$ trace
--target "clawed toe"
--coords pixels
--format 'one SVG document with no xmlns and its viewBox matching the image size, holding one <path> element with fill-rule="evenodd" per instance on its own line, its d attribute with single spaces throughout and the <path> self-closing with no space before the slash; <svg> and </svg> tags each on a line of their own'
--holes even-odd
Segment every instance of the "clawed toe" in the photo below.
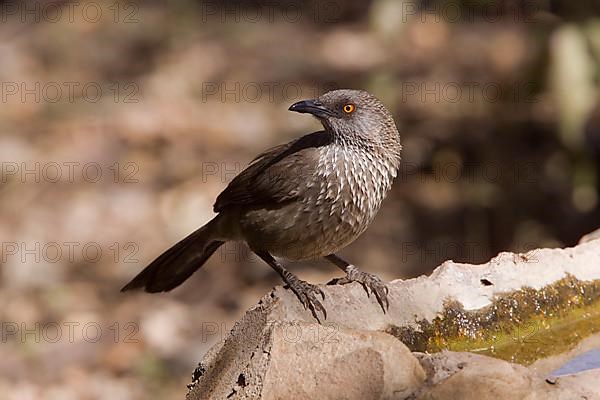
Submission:
<svg viewBox="0 0 600 400">
<path fill-rule="evenodd" d="M 357 282 L 362 285 L 369 298 L 372 292 L 375 296 L 384 313 L 389 309 L 389 301 L 388 299 L 389 289 L 381 279 L 375 275 L 360 271 L 354 266 L 347 267 L 347 276 L 336 280 L 336 284 L 346 284 L 352 282 Z"/>
<path fill-rule="evenodd" d="M 325 300 L 325 295 L 321 288 L 315 285 L 310 284 L 304 281 L 298 280 L 297 281 L 289 282 L 288 285 L 296 295 L 305 308 L 310 310 L 314 318 L 321 324 L 317 311 L 322 313 L 325 320 L 327 317 L 327 313 L 325 308 L 316 296 L 321 296 L 322 300 Z"/>
<path fill-rule="evenodd" d="M 362 285 L 369 294 L 369 290 L 374 293 L 376 298 L 384 313 L 389 309 L 389 301 L 387 295 L 389 292 L 389 290 L 385 284 L 377 277 L 371 274 Z"/>
<path fill-rule="evenodd" d="M 387 295 L 389 292 L 389 288 L 388 290 L 387 286 L 381 281 L 375 285 L 370 286 L 371 290 L 374 292 L 378 302 L 382 308 L 384 314 L 389 308 L 389 301 Z"/>
</svg>

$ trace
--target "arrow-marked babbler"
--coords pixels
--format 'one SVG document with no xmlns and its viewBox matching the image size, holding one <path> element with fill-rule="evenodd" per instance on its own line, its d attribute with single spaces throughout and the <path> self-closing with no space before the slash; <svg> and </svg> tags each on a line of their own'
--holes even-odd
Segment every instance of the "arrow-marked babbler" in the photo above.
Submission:
<svg viewBox="0 0 600 400">
<path fill-rule="evenodd" d="M 367 92 L 358 90 L 333 90 L 313 100 L 300 101 L 292 105 L 289 110 L 313 115 L 322 123 L 324 130 L 312 133 L 266 151 L 255 158 L 247 168 L 234 178 L 216 200 L 213 210 L 218 214 L 209 222 L 164 252 L 121 290 L 143 288 L 148 292 L 168 291 L 180 285 L 202 266 L 213 253 L 227 241 L 244 241 L 254 253 L 276 270 L 305 307 L 310 309 L 317 321 L 319 310 L 326 319 L 326 311 L 317 296 L 325 297 L 323 291 L 317 286 L 301 280 L 282 266 L 273 256 L 291 260 L 302 260 L 323 257 L 345 271 L 347 276 L 336 281 L 340 284 L 359 281 L 368 293 L 373 292 L 385 313 L 389 305 L 386 286 L 377 276 L 362 271 L 334 254 L 351 243 L 366 230 L 378 211 L 391 186 L 399 168 L 401 147 L 399 133 L 391 114 L 377 98 Z"/>
</svg>

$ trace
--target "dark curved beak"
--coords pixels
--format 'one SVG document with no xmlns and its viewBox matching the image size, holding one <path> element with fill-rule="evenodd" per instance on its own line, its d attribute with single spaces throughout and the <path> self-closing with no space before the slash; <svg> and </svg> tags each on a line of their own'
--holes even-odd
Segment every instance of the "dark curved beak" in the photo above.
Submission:
<svg viewBox="0 0 600 400">
<path fill-rule="evenodd" d="M 290 106 L 288 110 L 301 113 L 308 113 L 313 115 L 317 117 L 323 117 L 332 115 L 332 112 L 324 106 L 317 100 L 305 100 L 294 103 Z"/>
</svg>

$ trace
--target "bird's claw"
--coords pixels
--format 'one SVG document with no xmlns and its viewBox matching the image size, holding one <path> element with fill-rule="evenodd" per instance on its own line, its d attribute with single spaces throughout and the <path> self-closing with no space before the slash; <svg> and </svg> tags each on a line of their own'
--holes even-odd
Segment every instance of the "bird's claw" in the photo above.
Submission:
<svg viewBox="0 0 600 400">
<path fill-rule="evenodd" d="M 321 288 L 316 285 L 313 285 L 307 282 L 298 279 L 296 280 L 291 280 L 287 282 L 289 287 L 296 295 L 305 309 L 309 309 L 316 320 L 321 323 L 317 313 L 318 310 L 323 314 L 323 318 L 327 319 L 327 314 L 326 310 L 316 296 L 320 295 L 324 301 L 325 295 Z"/>
<path fill-rule="evenodd" d="M 331 283 L 343 285 L 353 282 L 361 283 L 369 298 L 371 293 L 375 294 L 375 296 L 384 313 L 389 309 L 389 301 L 388 299 L 389 289 L 381 279 L 375 275 L 361 271 L 357 268 L 353 266 L 347 267 L 347 276 L 333 280 Z"/>
</svg>

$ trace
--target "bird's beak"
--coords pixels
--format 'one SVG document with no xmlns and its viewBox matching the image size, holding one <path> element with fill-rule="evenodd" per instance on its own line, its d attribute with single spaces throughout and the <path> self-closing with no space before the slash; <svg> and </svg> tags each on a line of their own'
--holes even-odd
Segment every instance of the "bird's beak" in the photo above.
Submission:
<svg viewBox="0 0 600 400">
<path fill-rule="evenodd" d="M 290 106 L 288 110 L 303 113 L 308 113 L 320 118 L 332 115 L 332 112 L 324 106 L 317 100 L 305 100 L 294 103 Z"/>
</svg>

